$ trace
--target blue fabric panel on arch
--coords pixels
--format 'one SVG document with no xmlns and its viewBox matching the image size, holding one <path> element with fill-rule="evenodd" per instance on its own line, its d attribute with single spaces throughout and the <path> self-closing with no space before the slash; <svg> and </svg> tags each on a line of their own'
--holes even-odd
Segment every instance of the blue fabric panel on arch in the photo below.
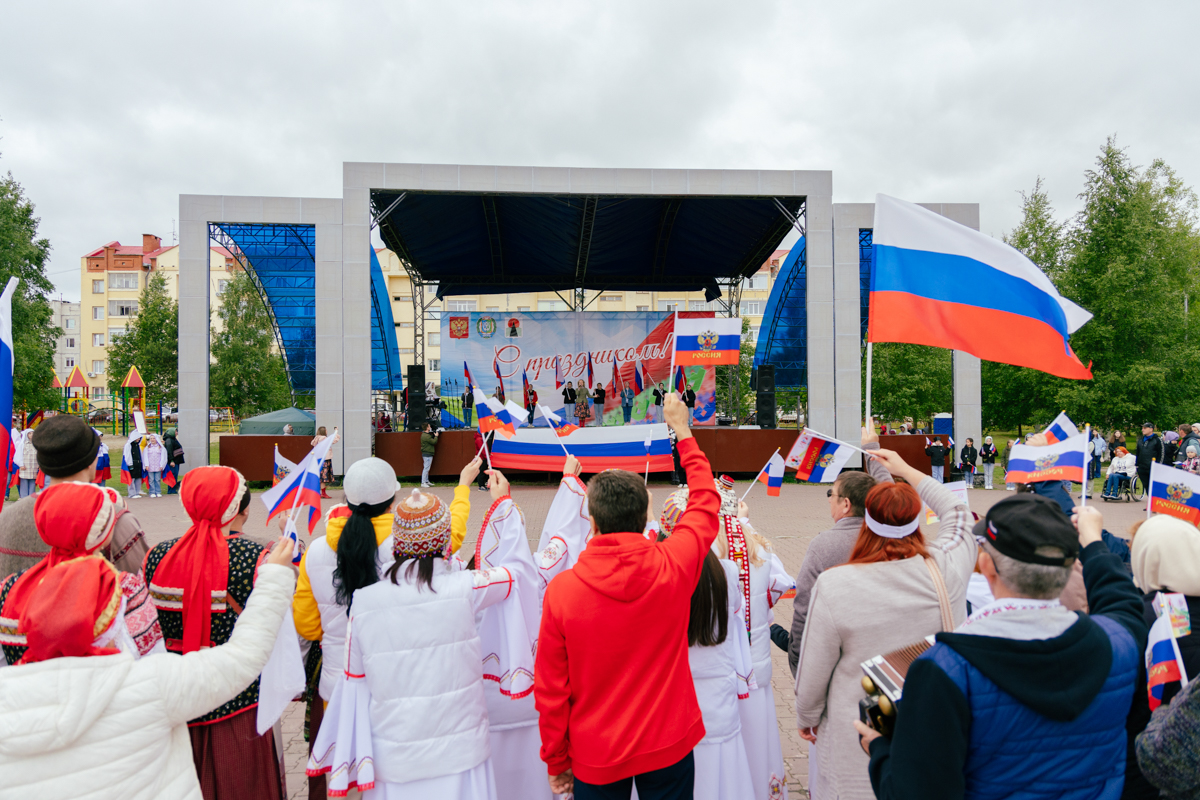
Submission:
<svg viewBox="0 0 1200 800">
<path fill-rule="evenodd" d="M 372 390 L 377 391 L 400 391 L 403 387 L 403 379 L 395 332 L 395 326 L 388 286 L 373 246 L 370 255 L 371 290 L 371 304 Z"/>
<path fill-rule="evenodd" d="M 807 326 L 805 238 L 801 237 L 793 246 L 776 276 L 768 300 L 755 349 L 754 367 L 769 363 L 775 367 L 775 384 L 777 390 L 793 390 L 807 386 Z"/>
</svg>

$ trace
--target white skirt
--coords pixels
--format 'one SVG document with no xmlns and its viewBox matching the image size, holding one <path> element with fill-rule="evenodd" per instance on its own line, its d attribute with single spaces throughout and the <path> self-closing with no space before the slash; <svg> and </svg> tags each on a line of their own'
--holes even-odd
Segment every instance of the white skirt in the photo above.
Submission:
<svg viewBox="0 0 1200 800">
<path fill-rule="evenodd" d="M 491 757 L 495 778 L 497 800 L 551 800 L 554 796 L 550 790 L 546 765 L 539 756 L 540 736 L 538 725 L 536 723 L 502 730 L 489 730 Z"/>
<path fill-rule="evenodd" d="M 744 740 L 740 733 L 720 743 L 712 744 L 701 742 L 693 750 L 695 769 L 694 800 L 741 800 L 754 797 L 754 788 Z"/>
<path fill-rule="evenodd" d="M 361 795 L 366 800 L 456 800 L 497 800 L 492 761 L 491 757 L 474 768 L 450 775 L 401 783 L 376 782 L 374 787 Z"/>
<path fill-rule="evenodd" d="M 755 800 L 786 800 L 788 796 L 777 718 L 772 688 L 769 684 L 750 691 L 749 699 L 739 701 L 738 705 L 741 721 L 742 735 L 751 772 Z"/>
</svg>

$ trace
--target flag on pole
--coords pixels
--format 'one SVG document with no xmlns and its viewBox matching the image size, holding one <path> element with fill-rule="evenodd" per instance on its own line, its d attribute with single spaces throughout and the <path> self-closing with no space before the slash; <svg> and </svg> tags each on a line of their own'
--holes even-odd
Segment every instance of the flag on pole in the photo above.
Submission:
<svg viewBox="0 0 1200 800">
<path fill-rule="evenodd" d="M 623 387 L 623 381 L 621 377 L 619 364 L 618 360 L 614 356 L 613 371 L 611 382 L 614 394 L 619 394 Z"/>
<path fill-rule="evenodd" d="M 707 366 L 739 363 L 740 355 L 742 322 L 740 317 L 688 317 L 682 318 L 677 315 L 674 322 L 673 361 L 678 366 Z"/>
<path fill-rule="evenodd" d="M 515 428 L 525 425 L 529 417 L 529 412 L 525 409 L 511 401 L 506 401 L 505 405 L 505 409 L 513 423 Z"/>
<path fill-rule="evenodd" d="M 1036 369 L 1064 378 L 1089 379 L 1093 376 L 1072 351 L 1067 337 L 1092 318 L 1089 312 L 1061 296 L 1049 278 L 1025 256 L 1007 244 L 912 203 L 881 194 L 876 197 L 873 242 L 874 261 L 870 281 L 868 342 L 904 342 L 965 351 L 983 359 Z"/>
<path fill-rule="evenodd" d="M 686 390 L 687 386 L 686 377 L 682 366 L 676 366 L 676 374 L 674 377 L 674 390 L 681 394 Z"/>
<path fill-rule="evenodd" d="M 170 488 L 173 488 L 178 485 L 178 465 L 167 465 L 162 474 L 162 482 Z M 111 476 L 111 471 L 106 467 L 106 472 L 105 479 Z"/>
<path fill-rule="evenodd" d="M 1024 484 L 1055 480 L 1063 480 L 1082 483 L 1084 479 L 1084 443 L 1082 434 L 1052 445 L 1039 447 L 1022 444 L 1013 445 L 1009 459 L 1005 482 Z"/>
<path fill-rule="evenodd" d="M 785 465 L 796 469 L 796 479 L 811 482 L 834 482 L 844 465 L 854 452 L 854 448 L 821 436 L 806 427 L 793 445 L 785 461 Z"/>
<path fill-rule="evenodd" d="M 561 366 L 560 357 L 556 355 L 555 358 L 555 378 L 556 390 L 560 390 L 564 384 L 564 377 Z"/>
<path fill-rule="evenodd" d="M 498 399 L 503 403 L 506 399 L 505 397 L 504 382 L 499 369 L 498 363 L 498 359 L 494 358 L 493 361 L 493 369 L 498 382 Z"/>
<path fill-rule="evenodd" d="M 645 387 L 642 371 L 642 365 L 640 361 L 635 361 L 634 368 L 634 379 L 636 394 L 640 394 L 644 391 Z"/>
<path fill-rule="evenodd" d="M 1161 705 L 1166 687 L 1172 683 L 1188 683 L 1186 669 L 1173 631 L 1169 613 L 1163 613 L 1151 626 L 1144 658 L 1147 677 L 1147 688 L 1149 707 L 1152 712 Z"/>
<path fill-rule="evenodd" d="M 777 451 L 771 457 L 767 464 L 758 476 L 758 480 L 767 485 L 767 495 L 774 497 L 780 496 L 781 488 L 785 472 L 785 461 Z"/>
<path fill-rule="evenodd" d="M 925 439 L 926 447 L 928 447 L 932 446 L 932 443 L 928 436 Z"/>
<path fill-rule="evenodd" d="M 522 368 L 522 379 L 524 400 L 525 404 L 529 404 L 532 399 L 532 388 L 529 381 L 526 370 Z"/>
<path fill-rule="evenodd" d="M 954 446 L 954 442 L 952 436 L 948 436 L 948 448 L 953 448 Z"/>
<path fill-rule="evenodd" d="M 590 350 L 587 354 L 587 383 L 589 390 L 593 388 L 593 364 Z"/>
<path fill-rule="evenodd" d="M 12 327 L 12 298 L 18 284 L 18 278 L 11 276 L 0 297 L 0 451 L 8 453 L 14 448 L 12 425 L 13 407 L 13 378 L 15 366 L 15 356 Z M 8 481 L 5 475 L 5 480 L 0 481 L 0 485 L 7 485 Z M 12 469 L 14 465 L 8 464 L 6 469 Z"/>
<path fill-rule="evenodd" d="M 280 454 L 276 444 L 274 449 L 273 476 L 272 486 L 276 486 L 297 469 L 297 465 Z"/>
<path fill-rule="evenodd" d="M 308 529 L 311 536 L 319 518 L 321 506 L 320 493 L 320 470 L 335 440 L 331 435 L 318 443 L 286 478 L 262 494 L 261 498 L 268 511 L 267 524 L 279 512 L 290 513 L 293 507 L 309 507 Z"/>
<path fill-rule="evenodd" d="M 466 361 L 464 359 L 464 375 L 467 391 L 470 392 L 475 388 L 475 384 Z"/>
<path fill-rule="evenodd" d="M 1044 432 L 1050 444 L 1058 443 L 1072 437 L 1079 435 L 1080 431 L 1063 410 L 1057 416 Z"/>
<path fill-rule="evenodd" d="M 505 405 L 498 399 L 485 397 L 477 387 L 474 392 L 477 421 L 480 432 L 485 435 L 490 432 L 497 432 L 506 438 L 510 438 L 515 435 L 515 425 Z"/>
<path fill-rule="evenodd" d="M 1184 520 L 1194 525 L 1200 524 L 1200 475 L 1170 467 L 1155 462 L 1151 464 L 1150 485 L 1148 491 L 1151 512 L 1167 514 Z"/>
<path fill-rule="evenodd" d="M 559 437 L 564 437 L 569 435 L 580 428 L 575 425 L 567 422 L 545 406 L 539 405 L 538 407 L 549 425 Z"/>
</svg>

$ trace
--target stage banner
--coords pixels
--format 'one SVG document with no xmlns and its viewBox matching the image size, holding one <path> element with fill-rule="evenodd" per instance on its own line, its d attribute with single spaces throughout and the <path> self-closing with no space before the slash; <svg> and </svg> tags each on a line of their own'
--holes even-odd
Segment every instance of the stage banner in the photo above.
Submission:
<svg viewBox="0 0 1200 800">
<path fill-rule="evenodd" d="M 523 372 L 539 401 L 566 420 L 579 425 L 575 407 L 565 408 L 563 381 L 588 391 L 590 362 L 592 395 L 596 387 L 603 386 L 606 395 L 601 409 L 591 400 L 586 426 L 624 424 L 620 394 L 627 385 L 635 394 L 630 423 L 635 424 L 661 422 L 661 409 L 654 406 L 653 388 L 661 386 L 664 392 L 670 391 L 674 314 L 667 312 L 443 312 L 441 317 L 441 390 L 448 416 L 462 423 L 462 402 L 455 402 L 465 392 L 465 366 L 486 396 L 493 396 L 502 381 L 505 397 L 525 407 L 528 403 L 523 388 Z M 683 369 L 687 384 L 696 394 L 694 425 L 715 425 L 715 372 L 712 366 L 688 366 Z M 679 318 L 713 318 L 714 312 L 679 312 Z M 529 422 L 539 428 L 547 425 L 539 411 Z M 641 390 L 634 370 L 642 370 Z"/>
</svg>

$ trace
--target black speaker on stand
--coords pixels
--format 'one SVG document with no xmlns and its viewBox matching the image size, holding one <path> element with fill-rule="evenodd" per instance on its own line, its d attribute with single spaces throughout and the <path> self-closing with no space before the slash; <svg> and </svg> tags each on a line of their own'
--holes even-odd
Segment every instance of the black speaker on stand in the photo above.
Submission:
<svg viewBox="0 0 1200 800">
<path fill-rule="evenodd" d="M 406 431 L 423 431 L 426 423 L 425 382 L 425 365 L 410 365 L 407 369 L 408 402 L 406 422 Z"/>
<path fill-rule="evenodd" d="M 777 427 L 774 369 L 773 365 L 764 364 L 758 367 L 753 377 L 756 391 L 756 411 L 755 420 L 758 427 L 765 429 L 773 429 Z"/>
</svg>

